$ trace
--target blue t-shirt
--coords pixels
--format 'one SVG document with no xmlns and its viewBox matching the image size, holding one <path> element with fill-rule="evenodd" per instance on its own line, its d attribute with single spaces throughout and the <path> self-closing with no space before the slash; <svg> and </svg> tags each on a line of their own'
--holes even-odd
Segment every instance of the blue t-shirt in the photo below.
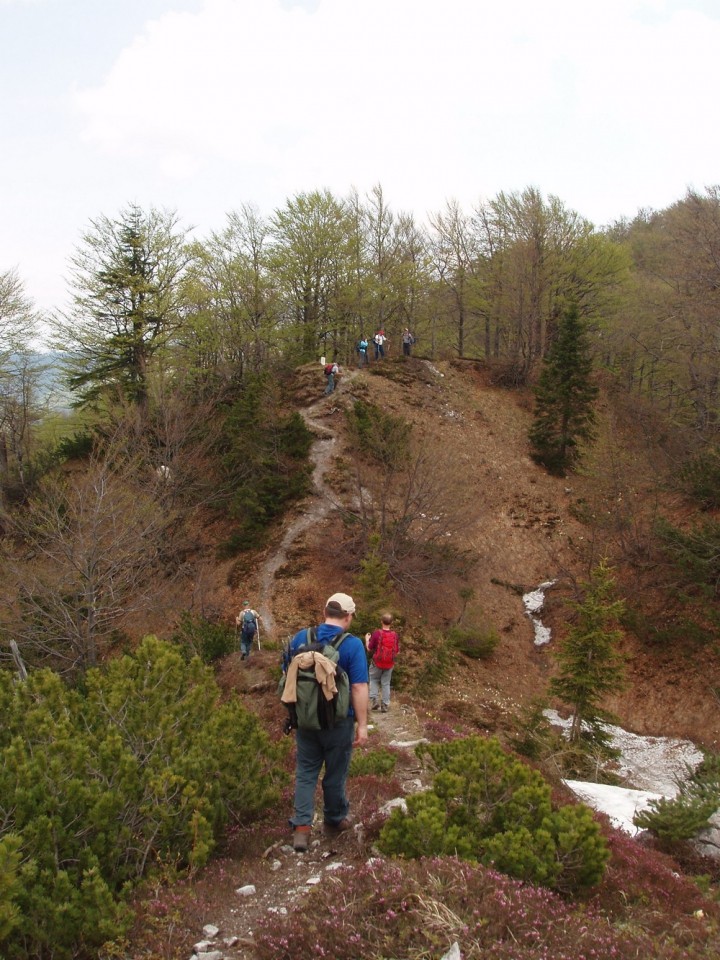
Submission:
<svg viewBox="0 0 720 960">
<path fill-rule="evenodd" d="M 343 641 L 338 650 L 339 658 L 339 665 L 348 675 L 350 684 L 363 683 L 369 683 L 368 664 L 364 643 L 358 637 L 352 634 L 348 634 Z M 323 623 L 316 627 L 316 638 L 318 642 L 329 643 L 344 631 L 338 625 Z M 308 629 L 303 629 L 294 636 L 290 643 L 290 654 L 294 655 L 297 649 L 308 642 Z M 355 715 L 351 704 L 349 715 Z"/>
</svg>

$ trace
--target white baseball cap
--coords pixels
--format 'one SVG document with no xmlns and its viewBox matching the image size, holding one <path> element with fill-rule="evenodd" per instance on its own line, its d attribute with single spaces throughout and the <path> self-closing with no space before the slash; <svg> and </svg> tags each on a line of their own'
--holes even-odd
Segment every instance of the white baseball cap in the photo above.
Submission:
<svg viewBox="0 0 720 960">
<path fill-rule="evenodd" d="M 352 597 L 344 593 L 335 593 L 326 601 L 326 610 L 329 615 L 340 617 L 355 613 L 356 608 Z"/>
</svg>

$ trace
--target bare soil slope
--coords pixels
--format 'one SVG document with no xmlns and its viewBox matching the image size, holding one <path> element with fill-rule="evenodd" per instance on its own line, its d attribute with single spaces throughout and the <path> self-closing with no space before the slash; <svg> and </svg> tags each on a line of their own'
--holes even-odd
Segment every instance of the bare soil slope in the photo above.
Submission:
<svg viewBox="0 0 720 960">
<path fill-rule="evenodd" d="M 605 479 L 592 470 L 568 479 L 551 477 L 529 458 L 526 436 L 531 419 L 530 398 L 492 386 L 484 369 L 469 363 L 431 363 L 415 358 L 388 362 L 382 374 L 363 371 L 344 377 L 334 395 L 324 398 L 316 367 L 301 370 L 297 401 L 317 439 L 313 447 L 315 492 L 288 519 L 262 556 L 256 558 L 235 590 L 222 585 L 223 568 L 218 569 L 216 604 L 230 617 L 248 597 L 262 614 L 269 637 L 279 642 L 319 616 L 324 599 L 335 590 L 352 591 L 352 575 L 341 554 L 343 531 L 338 512 L 356 493 L 347 481 L 349 452 L 343 411 L 358 397 L 413 423 L 416 433 L 448 477 L 448 534 L 458 546 L 471 549 L 478 559 L 468 577 L 474 611 L 501 635 L 501 643 L 490 661 L 459 663 L 439 698 L 472 700 L 492 725 L 545 691 L 552 664 L 552 645 L 536 647 L 532 625 L 520 595 L 549 580 L 557 583 L 548 593 L 543 619 L 560 638 L 568 615 L 563 599 L 574 594 L 577 585 L 612 543 L 598 544 L 598 533 L 576 519 L 590 503 L 590 512 L 605 510 Z M 608 704 L 628 728 L 643 733 L 687 736 L 711 747 L 720 741 L 720 712 L 714 690 L 720 682 L 718 659 L 710 650 L 690 660 L 683 651 L 659 654 L 627 639 L 629 688 Z M 421 604 L 407 603 L 406 641 L 412 651 L 414 623 L 440 630 L 457 621 L 462 607 L 457 582 L 438 580 L 429 585 Z M 654 468 L 633 451 L 631 485 Z M 625 587 L 632 591 L 637 584 L 628 577 Z"/>
</svg>

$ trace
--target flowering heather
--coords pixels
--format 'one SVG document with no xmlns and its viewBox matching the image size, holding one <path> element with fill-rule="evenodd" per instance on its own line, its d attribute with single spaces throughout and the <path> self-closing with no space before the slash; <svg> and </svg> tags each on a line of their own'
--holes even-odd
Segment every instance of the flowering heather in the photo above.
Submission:
<svg viewBox="0 0 720 960">
<path fill-rule="evenodd" d="M 644 956 L 660 960 L 693 960 L 717 955 L 720 942 L 709 925 L 692 917 L 662 940 L 624 920 L 620 929 L 593 904 L 572 904 L 547 889 L 521 883 L 494 871 L 449 858 L 397 863 L 373 861 L 355 869 L 339 871 L 303 903 L 303 908 L 278 922 L 278 917 L 263 922 L 255 934 L 259 960 L 292 960 L 299 956 L 323 956 L 346 960 L 381 957 L 402 957 L 411 960 L 442 955 L 457 940 L 464 960 L 482 960 L 490 955 L 499 960 L 628 960 Z"/>
</svg>

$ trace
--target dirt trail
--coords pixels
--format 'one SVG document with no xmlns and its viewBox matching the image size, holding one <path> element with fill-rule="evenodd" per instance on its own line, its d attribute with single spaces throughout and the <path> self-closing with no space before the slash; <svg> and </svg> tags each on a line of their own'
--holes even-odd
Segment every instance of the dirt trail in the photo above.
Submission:
<svg viewBox="0 0 720 960">
<path fill-rule="evenodd" d="M 282 538 L 262 565 L 259 575 L 259 585 L 261 601 L 258 607 L 266 634 L 272 639 L 276 639 L 276 623 L 273 614 L 273 595 L 277 588 L 276 579 L 277 572 L 287 561 L 291 549 L 311 527 L 328 517 L 336 504 L 325 481 L 325 477 L 330 467 L 338 442 L 336 433 L 325 424 L 328 407 L 336 399 L 334 394 L 322 398 L 300 412 L 308 427 L 315 437 L 310 453 L 310 459 L 313 465 L 312 479 L 313 487 L 311 494 L 298 508 L 299 516 L 286 527 Z M 357 375 L 357 371 L 350 371 L 343 376 L 343 384 L 348 383 Z"/>
</svg>

